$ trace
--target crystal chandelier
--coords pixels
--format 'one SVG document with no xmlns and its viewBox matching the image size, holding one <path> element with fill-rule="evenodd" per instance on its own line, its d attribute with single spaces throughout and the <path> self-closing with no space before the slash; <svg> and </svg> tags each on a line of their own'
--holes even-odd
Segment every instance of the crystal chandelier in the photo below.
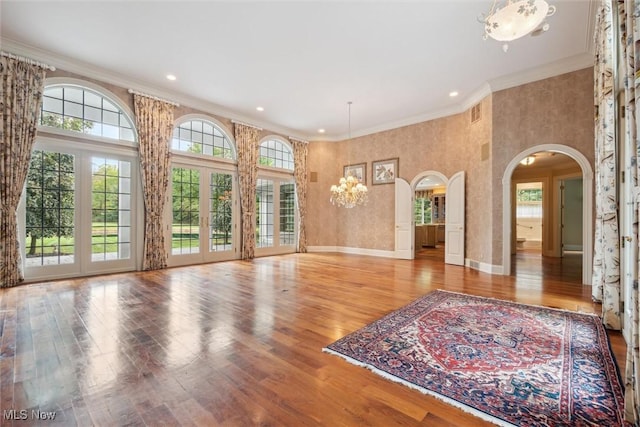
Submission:
<svg viewBox="0 0 640 427">
<path fill-rule="evenodd" d="M 341 177 L 338 185 L 332 185 L 330 190 L 331 192 L 330 202 L 339 207 L 352 208 L 358 205 L 366 204 L 368 196 L 367 193 L 367 188 L 364 184 L 360 183 L 357 177 L 353 176 L 351 171 L 349 170 L 348 175 L 344 177 Z M 349 141 L 351 138 L 351 100 L 348 103 L 348 111 L 349 123 L 348 127 L 349 131 Z"/>
<path fill-rule="evenodd" d="M 478 19 L 485 27 L 484 39 L 492 38 L 496 40 L 505 42 L 502 49 L 506 52 L 508 49 L 508 42 L 522 37 L 530 33 L 537 34 L 549 30 L 549 24 L 543 21 L 548 17 L 553 15 L 556 10 L 555 6 L 551 6 L 544 0 L 494 0 L 489 15 L 482 14 Z"/>
</svg>

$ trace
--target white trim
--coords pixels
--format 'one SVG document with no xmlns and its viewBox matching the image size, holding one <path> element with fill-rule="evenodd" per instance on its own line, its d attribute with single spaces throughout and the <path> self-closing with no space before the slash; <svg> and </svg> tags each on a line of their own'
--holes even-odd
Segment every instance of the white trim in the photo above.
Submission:
<svg viewBox="0 0 640 427">
<path fill-rule="evenodd" d="M 389 258 L 395 258 L 395 252 L 393 251 L 380 250 L 360 248 L 351 247 L 333 246 L 308 246 L 307 249 L 308 252 L 333 252 L 351 254 L 370 256 Z"/>
<path fill-rule="evenodd" d="M 503 207 L 502 218 L 503 223 L 502 232 L 502 267 L 504 275 L 511 275 L 511 188 L 513 172 L 523 158 L 541 151 L 549 151 L 561 153 L 570 157 L 578 163 L 582 171 L 583 185 L 583 249 L 582 272 L 582 284 L 591 285 L 593 248 L 593 173 L 591 165 L 587 158 L 577 150 L 569 146 L 558 144 L 542 144 L 524 150 L 515 156 L 505 168 L 502 180 L 503 187 L 502 196 Z"/>
<path fill-rule="evenodd" d="M 503 267 L 500 265 L 494 265 L 466 258 L 465 257 L 465 267 L 471 268 L 471 269 L 475 270 L 494 275 L 503 275 Z"/>
<path fill-rule="evenodd" d="M 432 170 L 427 170 L 429 171 L 424 171 L 420 173 L 414 177 L 410 184 L 412 189 L 415 191 L 417 186 L 423 178 L 434 175 L 438 177 L 444 184 L 445 188 L 448 184 L 449 179 L 445 175 L 440 172 Z"/>
<path fill-rule="evenodd" d="M 489 81 L 492 93 L 502 90 L 526 84 L 591 67 L 594 65 L 593 55 L 587 52 L 543 65 L 539 67 L 522 72 L 500 77 Z"/>
</svg>

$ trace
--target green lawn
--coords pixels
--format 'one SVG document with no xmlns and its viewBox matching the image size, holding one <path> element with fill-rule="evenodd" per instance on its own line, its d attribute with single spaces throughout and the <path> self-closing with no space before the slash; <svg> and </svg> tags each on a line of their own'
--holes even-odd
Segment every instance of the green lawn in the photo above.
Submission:
<svg viewBox="0 0 640 427">
<path fill-rule="evenodd" d="M 92 223 L 92 253 L 104 253 L 117 252 L 117 223 Z M 54 249 L 58 249 L 63 254 L 72 254 L 74 247 L 74 241 L 73 237 L 61 236 L 60 238 L 52 237 L 38 238 L 36 241 L 36 255 L 46 255 L 54 253 Z M 180 225 L 172 225 L 172 249 L 180 248 L 195 247 L 199 245 L 198 235 L 194 233 L 190 233 L 191 230 Z M 218 233 L 215 238 L 215 244 L 225 244 L 225 237 L 223 233 Z M 26 247 L 28 253 L 31 243 L 31 239 L 27 235 Z M 228 240 L 226 243 L 231 244 Z"/>
</svg>

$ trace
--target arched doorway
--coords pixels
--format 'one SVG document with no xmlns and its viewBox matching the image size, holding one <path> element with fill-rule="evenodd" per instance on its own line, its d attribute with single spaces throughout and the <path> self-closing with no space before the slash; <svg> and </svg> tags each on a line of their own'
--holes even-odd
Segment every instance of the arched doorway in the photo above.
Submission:
<svg viewBox="0 0 640 427">
<path fill-rule="evenodd" d="M 512 270 L 511 265 L 511 255 L 517 242 L 514 228 L 514 212 L 512 186 L 512 182 L 515 171 L 525 159 L 533 157 L 538 153 L 557 153 L 565 155 L 577 162 L 581 171 L 582 185 L 582 218 L 584 226 L 582 228 L 582 283 L 590 285 L 592 266 L 592 243 L 593 239 L 592 226 L 592 212 L 593 208 L 592 191 L 593 172 L 590 163 L 582 153 L 570 147 L 556 144 L 546 144 L 529 148 L 516 155 L 506 167 L 503 177 L 503 256 L 502 262 L 504 275 L 510 275 Z M 559 233 L 555 233 L 548 227 L 545 233 L 546 238 L 558 238 Z M 547 188 L 552 189 L 554 185 L 558 185 L 558 180 L 547 179 Z M 550 226 L 557 226 L 560 219 L 554 221 L 548 220 Z M 558 242 L 554 242 L 556 248 L 561 246 Z M 552 246 L 547 244 L 547 249 Z"/>
<path fill-rule="evenodd" d="M 445 229 L 446 211 L 446 192 L 448 180 L 445 175 L 437 171 L 424 171 L 416 176 L 411 183 L 411 187 L 414 193 L 414 201 L 415 253 L 415 258 L 428 259 L 444 262 Z"/>
</svg>

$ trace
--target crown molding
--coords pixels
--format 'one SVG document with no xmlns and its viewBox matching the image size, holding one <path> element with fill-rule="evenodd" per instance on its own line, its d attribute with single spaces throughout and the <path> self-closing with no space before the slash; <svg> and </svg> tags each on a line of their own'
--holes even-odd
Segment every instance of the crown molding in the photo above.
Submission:
<svg viewBox="0 0 640 427">
<path fill-rule="evenodd" d="M 252 124 L 252 126 L 263 128 L 273 132 L 302 139 L 309 139 L 307 135 L 302 134 L 297 130 L 257 120 L 243 115 L 242 113 L 202 99 L 188 96 L 178 92 L 172 92 L 132 78 L 125 77 L 85 62 L 67 57 L 6 38 L 2 38 L 2 49 L 8 52 L 50 64 L 59 70 L 73 73 L 124 88 L 130 88 L 178 103 L 185 106 L 200 110 L 206 113 L 219 116 L 233 120 Z"/>
<path fill-rule="evenodd" d="M 589 53 L 585 52 L 580 54 L 547 64 L 542 66 L 497 78 L 489 81 L 489 85 L 492 92 L 503 90 L 567 73 L 594 66 L 594 57 Z"/>
<path fill-rule="evenodd" d="M 17 42 L 9 39 L 2 38 L 2 49 L 12 53 L 50 64 L 61 70 L 67 71 L 125 88 L 131 88 L 160 97 L 165 98 L 204 112 L 266 129 L 272 132 L 312 142 L 336 142 L 350 138 L 347 134 L 332 137 L 324 135 L 307 135 L 293 129 L 262 121 L 246 116 L 242 113 L 202 99 L 188 96 L 177 92 L 171 92 L 134 79 L 130 79 L 97 67 L 91 64 Z M 462 113 L 494 92 L 514 87 L 593 66 L 593 27 L 595 23 L 596 0 L 591 0 L 589 12 L 591 24 L 585 41 L 586 49 L 584 53 L 531 69 L 490 80 L 457 104 L 443 109 L 422 114 L 352 132 L 351 138 L 369 135 Z"/>
<path fill-rule="evenodd" d="M 448 108 L 424 114 L 414 116 L 397 121 L 390 122 L 374 127 L 352 132 L 352 138 L 359 137 L 381 132 L 453 115 L 463 113 L 486 97 L 495 92 L 526 84 L 593 66 L 594 60 L 592 53 L 586 52 L 538 67 L 491 80 L 478 89 L 456 105 Z M 324 138 L 320 141 L 339 141 L 348 139 L 348 135 L 344 134 L 334 138 Z M 310 141 L 321 140 L 310 138 Z"/>
</svg>

